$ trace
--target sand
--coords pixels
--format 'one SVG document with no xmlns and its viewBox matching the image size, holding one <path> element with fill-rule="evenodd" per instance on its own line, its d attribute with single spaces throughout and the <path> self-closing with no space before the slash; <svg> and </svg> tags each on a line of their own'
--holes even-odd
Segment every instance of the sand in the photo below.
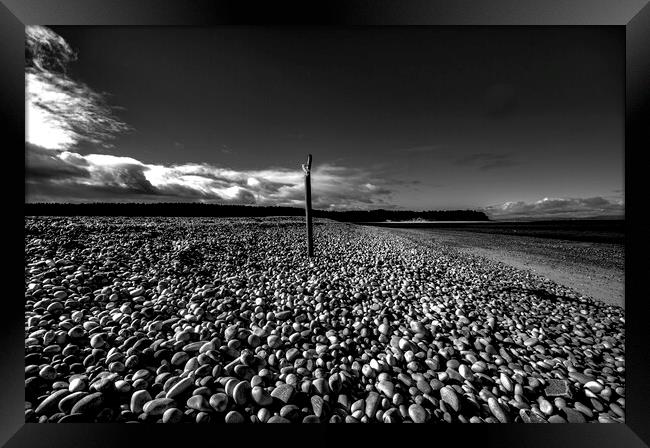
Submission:
<svg viewBox="0 0 650 448">
<path fill-rule="evenodd" d="M 434 240 L 454 248 L 462 252 L 468 252 L 521 269 L 529 270 L 577 292 L 608 304 L 624 307 L 624 246 L 619 244 L 595 243 L 533 237 L 483 233 L 449 229 L 413 228 L 409 229 L 391 228 L 390 232 L 406 233 L 423 241 Z"/>
</svg>

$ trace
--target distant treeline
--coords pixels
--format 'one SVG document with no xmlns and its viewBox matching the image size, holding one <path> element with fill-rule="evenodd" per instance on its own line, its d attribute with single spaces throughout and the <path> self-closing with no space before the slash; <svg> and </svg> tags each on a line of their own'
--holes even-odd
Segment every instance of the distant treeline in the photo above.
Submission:
<svg viewBox="0 0 650 448">
<path fill-rule="evenodd" d="M 26 203 L 25 208 L 25 216 L 173 216 L 196 217 L 253 217 L 276 216 L 304 216 L 304 209 L 295 207 L 231 205 L 194 203 L 83 203 L 79 204 L 63 203 Z M 339 221 L 352 222 L 398 221 L 418 219 L 436 221 L 487 221 L 488 217 L 483 212 L 467 210 L 421 211 L 389 210 L 380 209 L 364 211 L 341 211 L 313 210 L 313 217 L 327 218 Z"/>
</svg>

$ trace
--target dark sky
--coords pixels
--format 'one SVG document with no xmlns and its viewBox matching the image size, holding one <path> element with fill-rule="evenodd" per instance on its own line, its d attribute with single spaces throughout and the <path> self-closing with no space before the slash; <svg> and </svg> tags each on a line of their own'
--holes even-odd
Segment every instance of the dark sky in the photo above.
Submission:
<svg viewBox="0 0 650 448">
<path fill-rule="evenodd" d="M 314 155 L 314 199 L 318 202 L 318 168 L 323 169 L 320 205 L 338 208 L 396 207 L 422 209 L 457 208 L 483 208 L 509 202 L 513 212 L 533 213 L 542 198 L 560 199 L 563 212 L 586 212 L 584 200 L 603 199 L 591 214 L 619 213 L 622 209 L 624 121 L 624 33 L 612 27 L 560 27 L 304 28 L 223 27 L 217 28 L 49 27 L 77 53 L 77 60 L 67 64 L 67 77 L 99 93 L 112 108 L 115 119 L 131 127 L 130 132 L 117 132 L 111 148 L 82 138 L 63 148 L 83 158 L 95 154 L 129 157 L 145 166 L 169 167 L 202 164 L 207 169 L 225 169 L 268 185 L 286 182 L 286 172 L 299 169 L 309 151 Z M 72 188 L 72 180 L 28 180 L 28 200 L 160 200 L 182 197 L 188 200 L 214 200 L 220 193 L 206 193 L 205 179 L 153 178 L 144 167 L 136 174 L 142 182 L 132 183 L 131 168 L 127 177 L 111 177 L 114 187 L 107 193 L 89 180 L 88 195 Z M 233 181 L 242 189 L 230 201 L 298 203 L 298 191 L 290 186 L 266 194 L 256 182 L 217 176 L 219 182 Z M 201 195 L 195 197 L 187 188 L 200 184 Z M 496 214 L 506 213 L 507 207 L 490 209 Z M 178 196 L 171 183 L 186 192 Z M 335 184 L 350 183 L 336 191 Z"/>
</svg>

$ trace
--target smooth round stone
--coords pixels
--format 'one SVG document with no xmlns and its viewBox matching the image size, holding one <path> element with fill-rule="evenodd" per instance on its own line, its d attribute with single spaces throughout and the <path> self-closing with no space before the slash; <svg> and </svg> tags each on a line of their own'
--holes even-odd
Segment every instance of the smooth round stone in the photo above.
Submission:
<svg viewBox="0 0 650 448">
<path fill-rule="evenodd" d="M 272 405 L 273 400 L 270 394 L 263 388 L 259 386 L 254 386 L 251 392 L 251 395 L 254 402 L 260 406 L 264 407 Z"/>
<path fill-rule="evenodd" d="M 371 391 L 365 399 L 365 415 L 370 419 L 374 419 L 375 416 L 380 404 L 380 397 L 377 392 Z"/>
<path fill-rule="evenodd" d="M 495 397 L 488 397 L 488 405 L 491 412 L 498 421 L 502 423 L 509 423 L 510 419 L 506 413 L 498 402 Z"/>
<path fill-rule="evenodd" d="M 303 418 L 302 423 L 320 423 L 320 419 L 318 416 L 314 415 L 308 415 Z"/>
<path fill-rule="evenodd" d="M 146 380 L 152 376 L 151 372 L 148 370 L 144 369 L 140 369 L 133 375 L 132 380 L 135 381 L 141 379 L 142 379 Z"/>
<path fill-rule="evenodd" d="M 242 381 L 237 384 L 233 390 L 233 399 L 236 404 L 241 406 L 247 403 L 251 395 L 251 384 L 247 381 Z"/>
<path fill-rule="evenodd" d="M 278 335 L 269 335 L 267 338 L 267 344 L 271 349 L 275 349 L 281 346 L 281 337 Z"/>
<path fill-rule="evenodd" d="M 397 423 L 401 420 L 398 409 L 394 408 L 390 408 L 382 415 L 382 419 L 384 423 Z"/>
<path fill-rule="evenodd" d="M 464 379 L 468 381 L 472 381 L 474 380 L 474 376 L 471 370 L 467 365 L 463 364 L 461 365 L 460 365 L 458 369 L 459 373 Z"/>
<path fill-rule="evenodd" d="M 548 418 L 548 422 L 551 423 L 567 423 L 567 420 L 558 415 L 553 415 Z"/>
<path fill-rule="evenodd" d="M 39 371 L 39 376 L 44 379 L 47 380 L 52 380 L 56 379 L 57 375 L 57 373 L 55 369 L 51 366 L 48 365 L 44 367 Z"/>
<path fill-rule="evenodd" d="M 268 420 L 272 415 L 272 414 L 268 408 L 264 407 L 258 410 L 257 415 L 257 417 L 261 423 L 266 423 Z"/>
<path fill-rule="evenodd" d="M 604 386 L 600 383 L 596 381 L 588 381 L 588 382 L 584 384 L 584 388 L 589 390 L 590 391 L 595 394 L 599 394 L 604 388 Z"/>
<path fill-rule="evenodd" d="M 224 393 L 218 393 L 211 396 L 209 400 L 210 405 L 215 411 L 220 412 L 224 412 L 228 405 L 228 396 Z"/>
<path fill-rule="evenodd" d="M 100 392 L 108 392 L 114 390 L 115 386 L 114 382 L 118 377 L 116 373 L 112 373 L 102 377 L 95 381 L 90 385 L 90 390 Z"/>
<path fill-rule="evenodd" d="M 187 377 L 181 379 L 168 390 L 166 394 L 166 398 L 175 398 L 185 393 L 194 386 L 194 382 L 192 378 Z"/>
<path fill-rule="evenodd" d="M 35 410 L 35 414 L 38 416 L 55 413 L 58 408 L 58 403 L 71 393 L 66 389 L 61 389 L 56 391 L 43 400 Z"/>
<path fill-rule="evenodd" d="M 65 414 L 69 414 L 71 410 L 78 401 L 83 397 L 88 395 L 88 393 L 83 391 L 78 391 L 80 392 L 75 392 L 68 395 L 59 401 L 58 405 L 58 409 Z"/>
<path fill-rule="evenodd" d="M 183 412 L 177 408 L 169 408 L 163 413 L 162 420 L 163 423 L 180 423 L 182 420 L 183 416 Z"/>
<path fill-rule="evenodd" d="M 71 414 L 90 414 L 94 413 L 100 409 L 104 402 L 104 398 L 101 392 L 97 392 L 92 394 L 85 396 L 76 403 L 71 410 Z"/>
<path fill-rule="evenodd" d="M 96 334 L 91 337 L 90 341 L 90 345 L 91 347 L 96 349 L 104 347 L 105 343 L 104 338 L 100 335 Z"/>
<path fill-rule="evenodd" d="M 476 361 L 478 362 L 473 363 L 471 367 L 471 370 L 475 373 L 484 373 L 487 368 L 487 366 L 485 362 L 481 361 Z"/>
<path fill-rule="evenodd" d="M 524 341 L 524 346 L 528 347 L 532 347 L 538 344 L 539 342 L 539 340 L 537 338 L 531 337 Z"/>
<path fill-rule="evenodd" d="M 394 387 L 393 383 L 387 380 L 382 380 L 376 386 L 377 390 L 386 396 L 390 399 L 392 399 L 394 395 Z"/>
<path fill-rule="evenodd" d="M 186 405 L 191 409 L 197 410 L 199 411 L 208 412 L 212 410 L 207 399 L 202 395 L 192 395 L 187 401 Z"/>
<path fill-rule="evenodd" d="M 501 385 L 502 385 L 504 389 L 508 392 L 512 392 L 514 386 L 512 381 L 505 373 L 501 373 L 500 376 Z"/>
<path fill-rule="evenodd" d="M 389 324 L 383 323 L 379 326 L 378 331 L 383 335 L 388 335 L 391 331 Z"/>
<path fill-rule="evenodd" d="M 286 356 L 285 356 L 288 362 L 293 362 L 299 357 L 301 352 L 296 348 L 292 348 L 287 351 Z"/>
<path fill-rule="evenodd" d="M 246 422 L 242 414 L 237 411 L 232 410 L 234 411 L 227 412 L 229 413 L 225 416 L 224 422 L 230 424 L 238 424 Z"/>
<path fill-rule="evenodd" d="M 172 408 L 176 404 L 174 400 L 170 398 L 157 398 L 152 400 L 145 403 L 143 407 L 143 411 L 148 414 L 155 416 L 162 415 L 167 409 Z"/>
<path fill-rule="evenodd" d="M 130 392 L 132 389 L 132 385 L 127 381 L 123 380 L 119 380 L 115 382 L 115 390 L 119 393 L 125 394 Z"/>
<path fill-rule="evenodd" d="M 81 326 L 75 326 L 68 331 L 68 336 L 72 338 L 81 338 L 85 335 L 85 331 L 83 327 Z"/>
<path fill-rule="evenodd" d="M 451 369 L 456 370 L 459 368 L 460 364 L 460 362 L 459 361 L 455 359 L 450 359 L 452 360 L 447 361 L 446 366 Z"/>
<path fill-rule="evenodd" d="M 189 353 L 184 352 L 180 351 L 182 352 L 177 352 L 172 356 L 171 363 L 174 366 L 180 366 L 185 364 L 189 361 L 190 357 Z"/>
<path fill-rule="evenodd" d="M 51 314 L 57 314 L 63 311 L 64 307 L 62 306 L 64 305 L 59 302 L 52 302 L 47 308 L 47 312 Z"/>
<path fill-rule="evenodd" d="M 328 379 L 328 383 L 329 387 L 332 392 L 332 393 L 336 394 L 340 391 L 342 384 L 341 378 L 339 374 L 337 373 L 333 373 Z"/>
<path fill-rule="evenodd" d="M 206 424 L 211 422 L 211 415 L 206 412 L 198 412 L 195 419 L 196 423 L 201 424 Z"/>
<path fill-rule="evenodd" d="M 73 378 L 75 379 L 71 379 L 68 388 L 68 390 L 72 393 L 76 392 L 83 391 L 87 388 L 87 380 L 84 378 Z"/>
<path fill-rule="evenodd" d="M 429 383 L 425 380 L 421 378 L 417 380 L 416 385 L 417 389 L 420 391 L 424 394 L 429 394 L 433 391 Z"/>
<path fill-rule="evenodd" d="M 138 390 L 132 394 L 130 404 L 130 410 L 135 414 L 140 414 L 143 410 L 144 404 L 152 400 L 150 393 L 146 390 Z"/>
<path fill-rule="evenodd" d="M 291 404 L 283 406 L 280 410 L 280 416 L 286 418 L 290 420 L 294 420 L 299 414 L 300 412 L 299 408 L 295 405 Z"/>
<path fill-rule="evenodd" d="M 539 400 L 539 407 L 540 411 L 548 416 L 552 415 L 554 411 L 553 405 L 547 400 L 543 399 Z"/>
<path fill-rule="evenodd" d="M 441 400 L 450 406 L 455 412 L 459 412 L 460 408 L 460 400 L 455 390 L 450 386 L 444 386 L 440 391 Z"/>
<path fill-rule="evenodd" d="M 575 402 L 574 405 L 575 409 L 585 415 L 586 417 L 591 418 L 593 417 L 593 411 L 588 407 L 582 403 L 580 402 Z"/>
<path fill-rule="evenodd" d="M 374 378 L 376 375 L 376 373 L 369 364 L 364 364 L 361 370 L 363 375 L 368 378 Z"/>
<path fill-rule="evenodd" d="M 424 423 L 427 419 L 427 413 L 425 409 L 421 405 L 417 404 L 411 404 L 408 409 L 408 414 L 411 419 L 414 423 Z"/>
<path fill-rule="evenodd" d="M 252 387 L 261 386 L 263 386 L 264 382 L 264 380 L 258 375 L 254 375 L 251 379 L 250 383 Z"/>
<path fill-rule="evenodd" d="M 276 415 L 274 415 L 268 419 L 267 423 L 291 423 L 289 419 Z"/>
<path fill-rule="evenodd" d="M 230 397 L 232 397 L 234 389 L 236 386 L 241 381 L 236 378 L 230 377 L 226 382 L 224 387 L 226 394 Z"/>
</svg>

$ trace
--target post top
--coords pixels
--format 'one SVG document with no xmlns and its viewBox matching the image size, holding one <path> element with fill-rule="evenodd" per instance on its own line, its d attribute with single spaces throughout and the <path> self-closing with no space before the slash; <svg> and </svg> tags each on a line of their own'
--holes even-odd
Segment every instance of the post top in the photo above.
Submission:
<svg viewBox="0 0 650 448">
<path fill-rule="evenodd" d="M 307 164 L 302 164 L 302 168 L 305 174 L 308 175 L 310 174 L 312 159 L 312 155 L 310 154 L 308 154 Z"/>
</svg>

